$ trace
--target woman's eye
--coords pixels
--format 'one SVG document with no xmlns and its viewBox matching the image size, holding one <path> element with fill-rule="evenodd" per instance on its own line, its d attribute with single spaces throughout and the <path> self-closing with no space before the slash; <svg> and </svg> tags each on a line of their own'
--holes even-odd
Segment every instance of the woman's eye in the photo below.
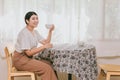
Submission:
<svg viewBox="0 0 120 80">
<path fill-rule="evenodd" d="M 38 17 L 35 19 L 38 20 Z"/>
<path fill-rule="evenodd" d="M 32 18 L 32 20 L 38 20 L 38 18 Z"/>
<path fill-rule="evenodd" d="M 32 18 L 32 20 L 35 20 L 35 18 Z"/>
</svg>

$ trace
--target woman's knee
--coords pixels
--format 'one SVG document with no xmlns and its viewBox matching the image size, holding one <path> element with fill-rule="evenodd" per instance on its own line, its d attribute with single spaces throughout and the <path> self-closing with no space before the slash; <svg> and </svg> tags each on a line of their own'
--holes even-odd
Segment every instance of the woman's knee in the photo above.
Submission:
<svg viewBox="0 0 120 80">
<path fill-rule="evenodd" d="M 51 65 L 47 64 L 45 68 L 46 71 L 53 71 L 53 67 L 52 69 Z"/>
<path fill-rule="evenodd" d="M 52 66 L 44 62 L 41 62 L 41 61 L 37 64 L 40 65 L 36 67 L 40 70 L 38 71 L 42 71 L 43 73 L 48 72 L 54 71 L 53 70 Z"/>
</svg>

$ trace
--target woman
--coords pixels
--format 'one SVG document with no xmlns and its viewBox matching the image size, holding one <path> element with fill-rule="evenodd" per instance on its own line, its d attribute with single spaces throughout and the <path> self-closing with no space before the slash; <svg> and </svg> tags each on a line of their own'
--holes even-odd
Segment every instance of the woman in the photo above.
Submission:
<svg viewBox="0 0 120 80">
<path fill-rule="evenodd" d="M 13 58 L 13 64 L 18 70 L 22 70 L 34 72 L 40 75 L 41 75 L 41 79 L 44 80 L 57 80 L 56 76 L 54 72 L 54 71 L 50 65 L 42 61 L 37 61 L 39 60 L 32 59 L 33 55 L 34 55 L 42 51 L 47 48 L 51 48 L 52 46 L 52 44 L 50 42 L 53 29 L 54 31 L 54 26 L 53 24 L 49 30 L 48 36 L 47 39 L 44 39 L 35 29 L 37 26 L 39 22 L 38 17 L 36 13 L 31 11 L 32 12 L 28 12 L 25 16 L 25 19 L 26 27 L 21 30 L 18 35 L 17 41 L 15 46 L 15 50 Z M 37 47 L 37 45 L 39 42 L 44 45 Z"/>
</svg>

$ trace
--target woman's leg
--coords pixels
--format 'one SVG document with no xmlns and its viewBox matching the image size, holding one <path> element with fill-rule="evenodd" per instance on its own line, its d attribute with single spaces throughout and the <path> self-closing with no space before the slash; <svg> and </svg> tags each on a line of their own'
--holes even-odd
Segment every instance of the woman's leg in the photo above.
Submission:
<svg viewBox="0 0 120 80">
<path fill-rule="evenodd" d="M 35 60 L 34 59 L 32 60 L 27 64 L 28 66 L 23 66 L 24 69 L 28 69 L 26 70 L 29 71 L 37 73 L 37 74 L 41 75 L 42 80 L 57 80 L 56 76 L 54 72 L 54 71 L 51 66 L 41 61 Z M 29 68 L 27 67 L 30 66 L 32 67 Z M 31 63 L 32 63 L 32 64 L 31 65 Z"/>
<path fill-rule="evenodd" d="M 20 70 L 29 71 L 34 72 L 40 75 L 41 75 L 41 79 L 44 80 L 57 80 L 57 78 L 54 72 L 54 71 L 50 65 L 45 63 L 44 62 L 33 59 L 31 59 L 25 56 L 23 56 L 18 60 L 16 61 L 13 59 L 15 67 Z M 18 59 L 21 55 L 19 56 L 20 55 L 16 55 L 19 57 L 13 57 Z"/>
</svg>

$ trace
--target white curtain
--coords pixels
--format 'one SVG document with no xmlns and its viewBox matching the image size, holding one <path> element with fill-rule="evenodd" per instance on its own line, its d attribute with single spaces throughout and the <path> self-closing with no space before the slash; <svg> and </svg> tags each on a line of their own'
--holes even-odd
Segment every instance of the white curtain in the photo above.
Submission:
<svg viewBox="0 0 120 80">
<path fill-rule="evenodd" d="M 120 7 L 119 3 L 120 5 L 120 0 L 106 0 L 105 4 L 106 2 L 105 7 L 105 24 L 106 22 L 105 27 L 106 25 L 105 30 L 105 35 L 106 33 L 105 38 L 108 39 L 115 39 L 120 40 L 120 16 L 119 18 L 120 14 Z"/>
<path fill-rule="evenodd" d="M 47 31 L 44 27 L 46 23 L 51 23 L 55 24 L 56 27 L 53 35 L 52 42 L 59 43 L 77 43 L 82 40 L 94 39 L 98 39 L 102 38 L 102 33 L 103 21 L 102 23 L 103 17 L 103 12 L 101 7 L 102 6 L 100 5 L 104 3 L 100 0 L 8 0 L 1 0 L 1 11 L 0 11 L 2 15 L 0 17 L 0 38 L 1 42 L 5 40 L 11 40 L 14 42 L 16 39 L 17 34 L 21 29 L 21 28 L 25 27 L 24 18 L 25 13 L 29 11 L 34 11 L 38 13 L 40 19 L 40 23 L 38 27 L 38 29 L 43 36 L 46 36 L 46 31 Z M 97 34 L 93 34 L 96 33 L 97 31 Z M 95 4 L 97 5 L 94 5 Z"/>
<path fill-rule="evenodd" d="M 37 28 L 40 33 L 41 34 L 45 37 L 48 35 L 46 34 L 48 30 L 44 27 L 46 23 L 51 24 L 51 23 L 55 24 L 55 30 L 53 34 L 52 41 L 54 43 L 78 43 L 81 41 L 97 40 L 116 39 L 120 39 L 119 34 L 119 26 L 118 22 L 119 18 L 116 17 L 111 15 L 110 12 L 114 13 L 114 15 L 118 15 L 119 11 L 119 7 L 118 3 L 120 3 L 120 1 L 118 0 L 74 0 L 0 0 L 0 43 L 5 43 L 3 42 L 12 43 L 10 42 L 15 43 L 18 32 L 24 27 L 25 27 L 24 16 L 28 11 L 36 11 L 39 16 L 40 24 L 39 22 L 38 28 Z M 112 24 L 114 18 L 114 24 Z M 113 26 L 116 26 L 116 28 L 113 28 Z"/>
</svg>

